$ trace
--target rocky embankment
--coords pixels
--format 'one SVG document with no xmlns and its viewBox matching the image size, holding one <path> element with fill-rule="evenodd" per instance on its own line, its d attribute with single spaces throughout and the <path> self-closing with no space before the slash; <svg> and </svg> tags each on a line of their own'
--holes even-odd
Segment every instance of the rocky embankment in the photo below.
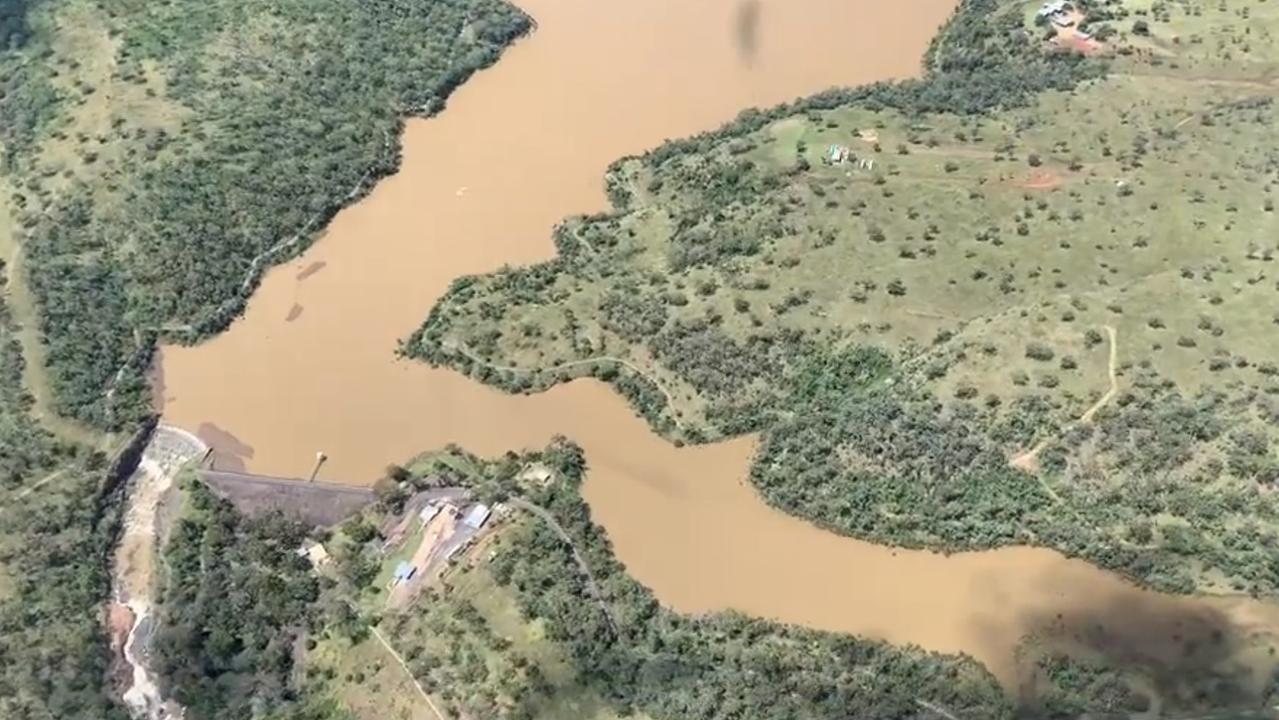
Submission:
<svg viewBox="0 0 1279 720">
<path fill-rule="evenodd" d="M 175 427 L 160 425 L 153 434 L 136 469 L 129 478 L 125 489 L 126 503 L 123 527 L 113 561 L 112 574 L 113 582 L 112 601 L 108 616 L 111 620 L 113 644 L 125 667 L 122 673 L 123 698 L 132 715 L 140 720 L 170 720 L 183 717 L 183 709 L 174 702 L 163 698 L 157 680 L 149 667 L 150 641 L 155 621 L 152 614 L 158 558 L 158 513 L 162 500 L 183 467 L 202 458 L 208 447 L 194 435 Z"/>
</svg>

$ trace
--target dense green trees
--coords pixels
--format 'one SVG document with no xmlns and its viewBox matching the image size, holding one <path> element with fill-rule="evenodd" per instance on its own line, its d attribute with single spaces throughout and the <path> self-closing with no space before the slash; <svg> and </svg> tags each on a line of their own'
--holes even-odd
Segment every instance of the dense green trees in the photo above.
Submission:
<svg viewBox="0 0 1279 720">
<path fill-rule="evenodd" d="M 192 718 L 212 720 L 248 719 L 272 708 L 284 712 L 300 695 L 293 676 L 299 641 L 320 623 L 320 583 L 307 560 L 296 553 L 307 534 L 303 526 L 278 515 L 247 519 L 199 483 L 187 485 L 189 511 L 178 520 L 164 553 L 166 575 L 159 617 L 160 629 L 154 640 L 155 668 L 166 684 L 166 693 L 186 707 Z"/>
<path fill-rule="evenodd" d="M 58 442 L 30 416 L 31 401 L 22 385 L 22 360 L 4 305 L 0 302 L 0 717 L 30 720 L 120 720 L 124 710 L 110 698 L 104 684 L 109 661 L 100 608 L 110 588 L 106 568 L 116 514 L 108 493 L 113 471 L 102 453 Z"/>
<path fill-rule="evenodd" d="M 0 6 L 0 51 L 22 44 L 29 33 L 29 29 L 26 18 L 27 6 L 27 0 L 5 0 Z"/>
</svg>

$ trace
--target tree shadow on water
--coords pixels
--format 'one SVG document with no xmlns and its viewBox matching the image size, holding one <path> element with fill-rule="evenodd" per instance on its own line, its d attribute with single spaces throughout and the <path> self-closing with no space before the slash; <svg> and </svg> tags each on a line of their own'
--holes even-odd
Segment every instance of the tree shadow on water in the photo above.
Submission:
<svg viewBox="0 0 1279 720">
<path fill-rule="evenodd" d="M 736 7 L 734 26 L 734 38 L 739 57 L 745 66 L 753 65 L 758 52 L 758 38 L 761 8 L 759 0 L 741 0 Z"/>
</svg>

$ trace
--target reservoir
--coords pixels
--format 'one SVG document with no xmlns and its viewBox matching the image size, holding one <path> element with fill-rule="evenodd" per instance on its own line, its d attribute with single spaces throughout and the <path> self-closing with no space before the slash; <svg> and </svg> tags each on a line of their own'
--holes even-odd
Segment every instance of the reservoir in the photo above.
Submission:
<svg viewBox="0 0 1279 720">
<path fill-rule="evenodd" d="M 1150 667 L 1156 683 L 1191 673 L 1222 673 L 1260 683 L 1275 661 L 1259 638 L 1279 626 L 1279 608 L 1242 598 L 1179 598 L 1143 591 L 1107 572 L 1044 549 L 1016 548 L 951 556 L 890 548 L 832 534 L 767 507 L 745 480 L 755 439 L 743 438 L 707 446 L 677 448 L 655 435 L 607 385 L 584 379 L 532 396 L 508 396 L 454 373 L 395 358 L 396 344 L 415 330 L 454 278 L 552 257 L 551 228 L 565 216 L 606 210 L 602 174 L 614 159 L 722 124 L 746 107 L 771 105 L 825 89 L 917 74 L 924 49 L 953 9 L 954 0 L 520 0 L 540 27 L 459 89 L 439 117 L 407 121 L 401 170 L 336 218 L 304 256 L 273 269 L 230 330 L 198 346 L 162 348 L 156 392 L 167 422 L 194 431 L 218 451 L 218 464 L 274 475 L 308 476 L 318 450 L 328 455 L 322 479 L 369 484 L 391 463 L 452 441 L 483 455 L 540 446 L 559 433 L 583 445 L 590 468 L 585 495 L 629 571 L 670 607 L 688 612 L 734 609 L 765 618 L 975 656 L 1011 688 L 1017 683 L 1016 644 L 1029 632 Z"/>
</svg>

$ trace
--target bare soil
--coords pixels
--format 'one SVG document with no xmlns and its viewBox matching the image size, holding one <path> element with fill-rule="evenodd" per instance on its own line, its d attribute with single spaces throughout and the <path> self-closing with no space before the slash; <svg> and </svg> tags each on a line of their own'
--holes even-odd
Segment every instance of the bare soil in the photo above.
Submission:
<svg viewBox="0 0 1279 720">
<path fill-rule="evenodd" d="M 440 512 L 426 525 L 420 544 L 408 562 L 419 570 L 409 581 L 397 584 L 390 591 L 387 603 L 389 608 L 396 609 L 406 606 L 423 586 L 433 581 L 439 574 L 444 565 L 435 555 L 441 541 L 452 535 L 458 520 L 448 512 Z"/>
<path fill-rule="evenodd" d="M 1033 190 L 1052 190 L 1060 187 L 1063 183 L 1063 178 L 1058 174 L 1048 171 L 1034 171 L 1028 179 L 1020 183 L 1021 187 Z"/>
</svg>

